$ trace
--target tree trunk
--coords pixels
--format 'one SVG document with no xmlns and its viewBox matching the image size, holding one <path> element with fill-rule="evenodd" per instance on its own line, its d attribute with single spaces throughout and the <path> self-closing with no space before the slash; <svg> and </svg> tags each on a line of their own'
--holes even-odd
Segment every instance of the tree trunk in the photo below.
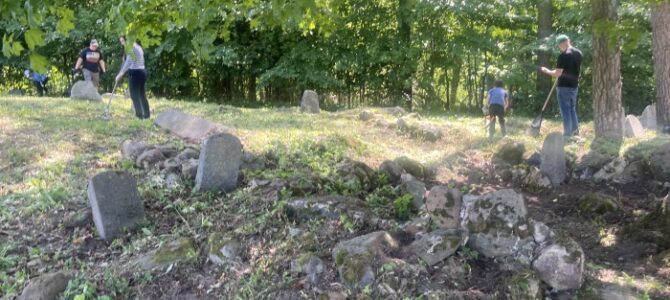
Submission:
<svg viewBox="0 0 670 300">
<path fill-rule="evenodd" d="M 670 1 L 666 1 L 653 5 L 652 14 L 653 53 L 654 59 L 654 64 L 656 88 L 657 127 L 660 132 L 664 129 L 670 127 Z"/>
<path fill-rule="evenodd" d="M 596 137 L 602 137 L 621 141 L 623 134 L 622 83 L 620 71 L 620 58 L 621 54 L 619 45 L 610 43 L 611 37 L 604 31 L 596 30 L 596 24 L 610 28 L 616 25 L 617 17 L 618 0 L 591 0 L 594 27 L 593 38 L 593 98 L 594 124 Z"/>
<path fill-rule="evenodd" d="M 538 20 L 538 40 L 544 40 L 552 34 L 552 0 L 537 0 Z M 539 71 L 537 71 L 536 92 L 536 97 L 540 103 L 546 98 L 551 86 L 551 78 Z M 551 61 L 551 52 L 547 49 L 542 48 L 537 50 L 538 65 L 550 68 L 552 67 Z"/>
<path fill-rule="evenodd" d="M 401 85 L 400 96 L 401 101 L 407 101 L 409 110 L 412 111 L 412 74 L 411 70 L 413 69 L 410 65 L 408 52 L 411 48 L 411 27 L 410 23 L 411 13 L 411 0 L 398 0 L 398 10 L 397 14 L 398 22 L 398 29 L 400 41 L 404 56 L 402 63 L 398 68 L 400 72 L 400 83 Z"/>
<path fill-rule="evenodd" d="M 451 107 L 457 103 L 458 90 L 461 78 L 462 69 L 463 61 L 461 57 L 457 57 L 454 65 L 452 70 L 452 74 L 450 86 L 450 94 L 449 98 Z"/>
</svg>

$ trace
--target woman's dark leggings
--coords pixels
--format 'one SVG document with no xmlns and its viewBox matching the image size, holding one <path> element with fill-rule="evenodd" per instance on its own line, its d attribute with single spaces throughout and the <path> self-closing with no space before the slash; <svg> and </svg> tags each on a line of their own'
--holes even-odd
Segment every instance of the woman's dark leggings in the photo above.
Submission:
<svg viewBox="0 0 670 300">
<path fill-rule="evenodd" d="M 146 75 L 146 71 L 143 69 L 131 69 L 128 71 L 129 77 L 129 83 L 130 95 L 134 105 L 135 112 L 137 117 L 141 119 L 146 119 L 150 117 L 150 112 L 148 100 L 147 100 L 145 91 Z"/>
</svg>

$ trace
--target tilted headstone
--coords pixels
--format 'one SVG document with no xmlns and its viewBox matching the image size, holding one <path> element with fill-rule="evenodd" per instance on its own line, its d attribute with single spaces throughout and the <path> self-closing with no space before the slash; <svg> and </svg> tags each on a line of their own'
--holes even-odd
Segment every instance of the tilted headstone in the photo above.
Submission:
<svg viewBox="0 0 670 300">
<path fill-rule="evenodd" d="M 88 186 L 88 194 L 89 202 L 92 208 L 93 218 L 98 233 L 105 241 L 110 241 L 117 237 L 125 230 L 132 230 L 144 217 L 144 207 L 140 198 L 135 179 L 130 173 L 123 171 L 106 171 L 96 175 L 90 179 Z"/>
<path fill-rule="evenodd" d="M 647 129 L 654 130 L 656 130 L 657 126 L 656 104 L 651 104 L 653 105 L 648 105 L 643 112 L 641 116 L 640 121 L 643 127 Z"/>
<path fill-rule="evenodd" d="M 644 135 L 644 130 L 641 123 L 640 122 L 634 115 L 628 115 L 624 124 L 624 132 L 626 137 L 640 137 Z"/>
<path fill-rule="evenodd" d="M 557 187 L 565 180 L 566 174 L 566 157 L 564 149 L 564 143 L 563 136 L 559 133 L 550 133 L 545 139 L 542 147 L 541 158 L 541 163 L 540 167 L 541 173 L 548 177 L 551 182 L 552 186 Z"/>
<path fill-rule="evenodd" d="M 301 106 L 301 112 L 305 113 L 309 113 L 316 114 L 320 113 L 320 109 L 319 104 L 318 95 L 315 91 L 309 90 L 305 90 L 302 97 Z"/>
<path fill-rule="evenodd" d="M 71 99 L 80 100 L 102 101 L 102 97 L 98 92 L 96 88 L 91 81 L 78 81 L 72 86 L 70 95 Z"/>
<path fill-rule="evenodd" d="M 201 148 L 196 176 L 196 190 L 201 191 L 221 190 L 227 192 L 234 190 L 237 186 L 238 177 L 242 160 L 242 144 L 238 138 L 230 134 L 223 133 L 211 136 L 204 141 Z"/>
<path fill-rule="evenodd" d="M 186 114 L 178 110 L 172 109 L 159 114 L 154 123 L 158 126 L 165 129 L 178 136 L 192 142 L 200 143 L 209 136 L 217 133 L 228 132 L 231 130 L 222 125 L 214 123 L 204 119 Z"/>
</svg>

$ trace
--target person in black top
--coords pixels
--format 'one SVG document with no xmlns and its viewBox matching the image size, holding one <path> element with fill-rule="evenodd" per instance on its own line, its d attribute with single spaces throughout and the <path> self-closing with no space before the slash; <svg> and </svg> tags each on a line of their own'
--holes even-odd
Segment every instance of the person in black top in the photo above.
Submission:
<svg viewBox="0 0 670 300">
<path fill-rule="evenodd" d="M 89 47 L 83 49 L 80 54 L 73 71 L 77 72 L 76 71 L 83 67 L 83 74 L 86 81 L 91 81 L 95 87 L 99 87 L 99 81 L 100 79 L 99 72 L 106 73 L 106 68 L 103 55 L 98 48 L 98 44 L 97 40 L 93 39 L 90 43 Z"/>
<path fill-rule="evenodd" d="M 582 61 L 582 52 L 578 49 L 572 46 L 569 38 L 565 35 L 559 35 L 556 40 L 561 51 L 557 61 L 556 69 L 550 70 L 545 67 L 541 68 L 542 72 L 550 76 L 558 78 L 557 89 L 557 96 L 559 104 L 561 116 L 563 120 L 564 136 L 574 136 L 579 134 L 578 125 L 578 118 L 576 112 L 577 96 L 578 94 L 580 69 Z"/>
</svg>

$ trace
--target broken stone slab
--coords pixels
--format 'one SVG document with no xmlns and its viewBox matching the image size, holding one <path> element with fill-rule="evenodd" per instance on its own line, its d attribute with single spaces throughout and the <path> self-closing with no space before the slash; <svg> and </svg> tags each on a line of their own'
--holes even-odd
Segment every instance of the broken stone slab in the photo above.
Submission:
<svg viewBox="0 0 670 300">
<path fill-rule="evenodd" d="M 416 178 L 410 174 L 406 173 L 401 175 L 401 183 L 400 187 L 403 192 L 412 195 L 412 201 L 413 205 L 417 210 L 421 208 L 424 204 L 424 200 L 426 192 L 426 187 L 424 183 Z"/>
<path fill-rule="evenodd" d="M 181 238 L 162 244 L 159 248 L 141 256 L 138 260 L 133 263 L 133 266 L 145 271 L 151 271 L 164 269 L 173 264 L 178 263 L 185 263 L 194 262 L 198 257 L 198 249 L 195 245 L 194 241 L 190 238 Z"/>
<path fill-rule="evenodd" d="M 286 206 L 287 214 L 292 218 L 299 220 L 305 220 L 315 218 L 324 218 L 334 220 L 339 220 L 342 214 L 356 221 L 368 221 L 365 216 L 369 217 L 367 213 L 367 207 L 364 201 L 357 198 L 338 195 L 328 195 L 304 198 L 290 199 Z"/>
<path fill-rule="evenodd" d="M 85 100 L 98 101 L 102 101 L 102 97 L 98 92 L 96 88 L 91 81 L 78 81 L 72 86 L 70 94 L 70 98 L 74 100 Z"/>
<path fill-rule="evenodd" d="M 458 248 L 467 242 L 467 234 L 460 230 L 456 229 L 441 229 L 428 233 L 422 234 L 405 249 L 412 255 L 418 257 L 425 262 L 428 266 L 432 266 L 444 260 L 455 253 Z"/>
<path fill-rule="evenodd" d="M 625 119 L 624 128 L 624 135 L 629 138 L 636 138 L 640 137 L 644 135 L 644 129 L 642 125 L 636 116 L 632 115 L 628 115 Z"/>
<path fill-rule="evenodd" d="M 425 208 L 434 224 L 439 228 L 448 229 L 454 229 L 459 228 L 460 222 L 460 214 L 462 206 L 462 194 L 457 189 L 451 189 L 446 186 L 434 186 L 430 191 L 426 200 Z"/>
<path fill-rule="evenodd" d="M 132 160 L 133 162 L 136 161 L 139 156 L 147 150 L 155 148 L 155 146 L 149 145 L 142 141 L 125 140 L 122 144 L 122 155 L 124 159 Z"/>
<path fill-rule="evenodd" d="M 363 287 L 373 283 L 376 276 L 375 271 L 382 260 L 386 257 L 386 253 L 394 250 L 399 247 L 398 243 L 387 231 L 378 231 L 340 242 L 332 249 L 332 258 L 336 265 L 340 276 L 340 281 L 346 285 Z"/>
<path fill-rule="evenodd" d="M 73 276 L 73 272 L 65 272 L 61 271 L 58 272 L 46 274 L 32 279 L 22 292 L 22 293 L 18 298 L 18 300 L 49 300 L 58 299 L 58 295 L 66 289 L 69 281 Z"/>
<path fill-rule="evenodd" d="M 653 105 L 648 105 L 643 112 L 640 119 L 640 122 L 643 127 L 650 130 L 656 130 L 657 128 L 657 124 L 656 105 L 652 104 Z"/>
<path fill-rule="evenodd" d="M 222 125 L 194 116 L 186 114 L 176 109 L 172 109 L 164 112 L 158 115 L 154 122 L 156 125 L 167 130 L 176 135 L 191 142 L 200 143 L 210 136 L 219 133 L 230 133 L 232 130 Z"/>
<path fill-rule="evenodd" d="M 166 160 L 166 158 L 161 149 L 155 148 L 150 148 L 145 151 L 137 157 L 135 163 L 138 168 L 148 169 L 160 162 Z"/>
<path fill-rule="evenodd" d="M 603 167 L 593 176 L 593 180 L 597 182 L 608 181 L 622 174 L 628 164 L 628 163 L 625 157 L 618 157 Z"/>
<path fill-rule="evenodd" d="M 108 242 L 119 236 L 125 230 L 131 230 L 135 228 L 140 221 L 144 219 L 144 207 L 139 195 L 136 182 L 134 178 L 130 173 L 123 171 L 106 171 L 96 175 L 90 179 L 88 186 L 88 197 L 92 210 L 94 222 L 99 236 Z"/>
<path fill-rule="evenodd" d="M 195 187 L 196 191 L 205 191 L 220 190 L 225 192 L 229 192 L 235 189 L 238 184 L 238 177 L 242 160 L 242 144 L 238 138 L 228 133 L 222 133 L 208 137 L 203 143 L 201 152 L 199 156 L 198 167 L 195 179 L 196 183 Z"/>
<path fill-rule="evenodd" d="M 316 114 L 320 113 L 320 111 L 318 95 L 315 91 L 309 90 L 305 90 L 302 97 L 301 104 L 301 108 L 300 108 L 302 113 Z"/>
<path fill-rule="evenodd" d="M 423 180 L 426 176 L 426 169 L 424 165 L 419 162 L 409 158 L 405 156 L 401 156 L 393 160 L 401 167 L 402 167 L 405 172 L 410 174 L 419 179 Z"/>
<path fill-rule="evenodd" d="M 576 289 L 581 287 L 583 280 L 584 265 L 585 257 L 582 249 L 575 241 L 568 237 L 561 237 L 554 243 L 542 249 L 532 264 L 533 268 L 543 282 L 544 282 L 556 291 L 562 291 Z"/>
<path fill-rule="evenodd" d="M 542 147 L 540 171 L 549 178 L 553 187 L 556 187 L 563 183 L 566 177 L 566 157 L 564 147 L 564 141 L 563 136 L 559 133 L 550 133 L 545 139 Z"/>
</svg>

